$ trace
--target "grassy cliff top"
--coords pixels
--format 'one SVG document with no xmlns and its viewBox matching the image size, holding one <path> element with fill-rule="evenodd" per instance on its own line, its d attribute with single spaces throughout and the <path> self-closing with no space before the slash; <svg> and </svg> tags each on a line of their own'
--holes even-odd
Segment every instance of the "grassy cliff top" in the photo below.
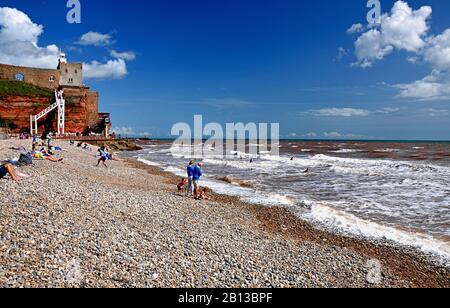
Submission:
<svg viewBox="0 0 450 308">
<path fill-rule="evenodd" d="M 42 96 L 49 97 L 53 95 L 53 91 L 49 89 L 37 87 L 23 82 L 15 81 L 10 81 L 0 80 L 0 96 L 10 95 L 15 96 Z"/>
</svg>

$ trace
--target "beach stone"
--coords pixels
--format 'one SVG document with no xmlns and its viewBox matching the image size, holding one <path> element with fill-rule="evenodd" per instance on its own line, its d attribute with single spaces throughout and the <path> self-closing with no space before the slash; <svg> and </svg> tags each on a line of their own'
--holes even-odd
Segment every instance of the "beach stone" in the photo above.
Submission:
<svg viewBox="0 0 450 308">
<path fill-rule="evenodd" d="M 66 142 L 54 142 L 65 150 L 60 153 L 65 163 L 51 163 L 47 161 L 35 161 L 34 166 L 21 168 L 19 172 L 31 175 L 29 179 L 16 183 L 6 179 L 0 180 L 0 287 L 250 287 L 254 288 L 275 287 L 374 287 L 367 279 L 367 261 L 370 257 L 346 244 L 337 244 L 332 240 L 309 234 L 308 240 L 287 236 L 264 227 L 274 222 L 263 218 L 267 213 L 224 196 L 224 201 L 209 201 L 200 203 L 192 199 L 178 196 L 174 193 L 174 185 L 166 184 L 172 180 L 156 169 L 138 168 L 128 161 L 108 161 L 108 168 L 96 167 L 95 154 L 71 146 Z M 439 286 L 446 286 L 442 279 L 450 272 L 445 268 L 437 269 L 417 257 L 417 272 L 434 273 L 405 279 L 400 269 L 392 270 L 384 265 L 378 287 L 410 287 L 432 283 Z M 0 161 L 18 156 L 10 147 L 29 146 L 30 141 L 7 140 L 0 142 Z M 284 231 L 291 230 L 290 216 L 285 216 Z M 404 254 L 399 248 L 398 259 Z M 373 245 L 367 244 L 368 252 Z"/>
</svg>

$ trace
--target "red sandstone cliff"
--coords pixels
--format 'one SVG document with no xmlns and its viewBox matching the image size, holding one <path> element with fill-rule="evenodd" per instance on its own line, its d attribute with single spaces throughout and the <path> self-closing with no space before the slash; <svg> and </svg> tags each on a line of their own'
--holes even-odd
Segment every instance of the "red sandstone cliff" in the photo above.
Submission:
<svg viewBox="0 0 450 308">
<path fill-rule="evenodd" d="M 24 131 L 29 133 L 30 127 L 30 115 L 36 115 L 53 103 L 54 98 L 42 97 L 14 96 L 0 96 L 0 117 L 1 119 L 13 124 L 12 130 L 17 133 Z M 66 97 L 66 131 L 71 133 L 82 132 L 88 124 L 87 119 L 87 112 L 86 103 L 88 99 L 83 93 L 74 91 Z M 57 111 L 55 110 L 39 121 L 39 131 L 45 130 L 57 130 Z"/>
</svg>

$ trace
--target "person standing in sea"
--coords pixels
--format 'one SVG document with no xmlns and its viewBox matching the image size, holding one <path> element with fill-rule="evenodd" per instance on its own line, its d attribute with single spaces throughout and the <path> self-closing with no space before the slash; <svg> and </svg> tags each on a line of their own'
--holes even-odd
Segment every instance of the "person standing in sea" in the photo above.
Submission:
<svg viewBox="0 0 450 308">
<path fill-rule="evenodd" d="M 199 200 L 200 196 L 199 186 L 199 182 L 203 174 L 202 168 L 202 164 L 200 163 L 195 166 L 193 174 L 193 178 L 194 194 L 194 198 L 197 200 Z"/>
<path fill-rule="evenodd" d="M 194 161 L 190 161 L 187 167 L 187 168 L 188 186 L 186 190 L 186 194 L 187 196 L 192 195 L 193 191 L 193 178 L 195 167 Z"/>
</svg>

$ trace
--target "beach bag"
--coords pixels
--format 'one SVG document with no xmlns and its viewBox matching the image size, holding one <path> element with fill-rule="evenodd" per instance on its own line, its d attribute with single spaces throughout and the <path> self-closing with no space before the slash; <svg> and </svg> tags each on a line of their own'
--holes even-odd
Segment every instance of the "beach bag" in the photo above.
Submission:
<svg viewBox="0 0 450 308">
<path fill-rule="evenodd" d="M 19 158 L 18 162 L 25 165 L 29 165 L 33 164 L 33 159 L 30 153 L 26 153 L 28 154 L 21 154 Z"/>
</svg>

